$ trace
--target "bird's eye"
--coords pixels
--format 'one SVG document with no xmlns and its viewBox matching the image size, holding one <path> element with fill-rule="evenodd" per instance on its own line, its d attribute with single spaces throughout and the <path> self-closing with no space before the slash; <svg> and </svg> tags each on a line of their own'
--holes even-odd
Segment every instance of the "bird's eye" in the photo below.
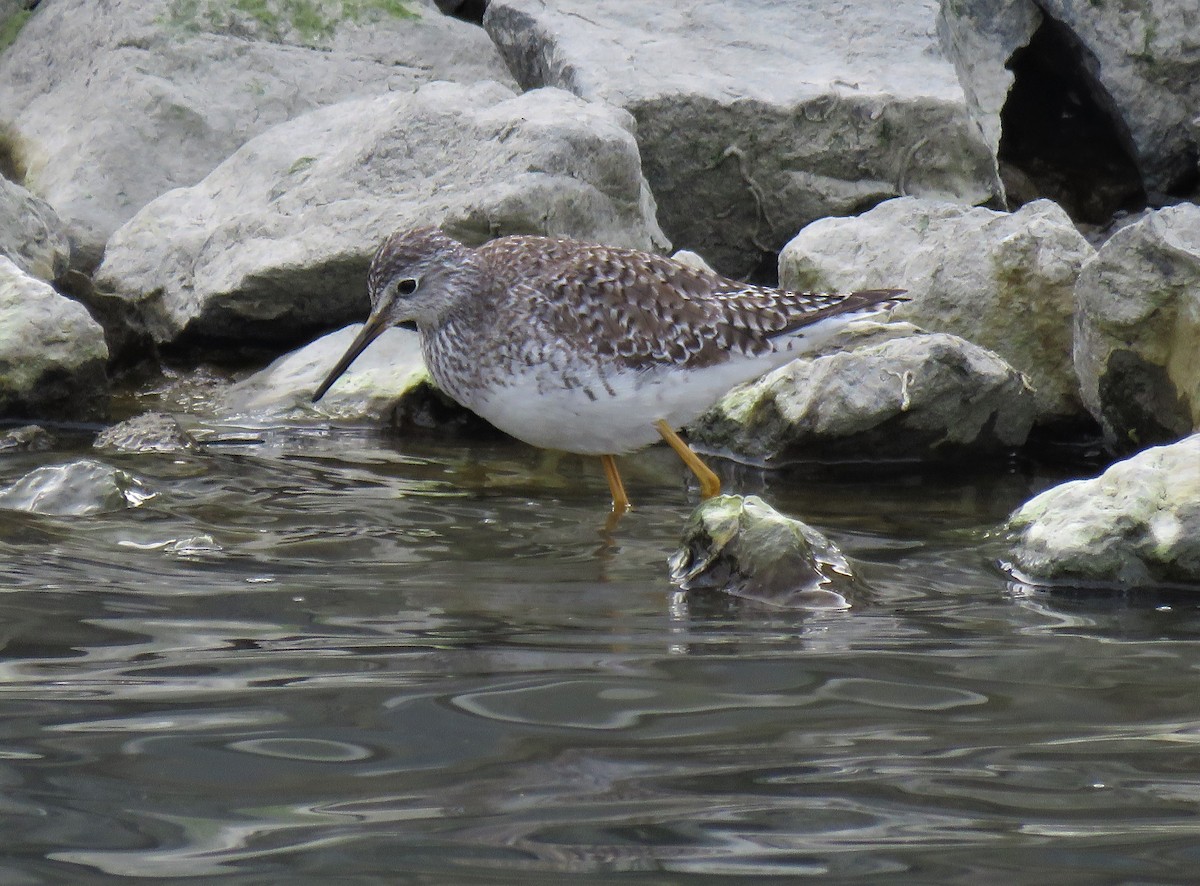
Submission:
<svg viewBox="0 0 1200 886">
<path fill-rule="evenodd" d="M 407 278 L 399 281 L 396 288 L 399 294 L 405 296 L 410 295 L 416 291 L 418 284 L 417 279 Z"/>
</svg>

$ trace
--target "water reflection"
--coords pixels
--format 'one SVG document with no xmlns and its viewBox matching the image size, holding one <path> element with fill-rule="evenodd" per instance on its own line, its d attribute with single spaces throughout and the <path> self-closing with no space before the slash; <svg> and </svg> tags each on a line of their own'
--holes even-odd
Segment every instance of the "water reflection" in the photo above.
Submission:
<svg viewBox="0 0 1200 886">
<path fill-rule="evenodd" d="M 751 472 L 725 466 L 779 508 L 829 533 L 877 593 L 854 612 L 785 612 L 716 594 L 678 594 L 665 568 L 692 500 L 670 452 L 632 458 L 626 478 L 637 509 L 607 538 L 603 532 L 606 484 L 597 466 L 564 464 L 549 475 L 536 453 L 499 442 L 476 446 L 390 441 L 358 433 L 265 431 L 200 455 L 103 458 L 104 463 L 142 478 L 157 494 L 137 508 L 76 516 L 0 511 L 0 811 L 7 835 L 0 882 L 85 882 L 98 877 L 217 878 L 231 882 L 427 881 L 559 883 L 572 872 L 675 883 L 704 878 L 829 876 L 847 882 L 1104 882 L 1113 878 L 1169 880 L 1197 864 L 1194 816 L 1200 788 L 1200 710 L 1194 702 L 1200 623 L 1194 602 L 1013 593 L 986 532 L 1040 479 L 858 476 L 842 471 Z M 0 460 L 0 485 L 79 454 L 64 450 Z"/>
</svg>

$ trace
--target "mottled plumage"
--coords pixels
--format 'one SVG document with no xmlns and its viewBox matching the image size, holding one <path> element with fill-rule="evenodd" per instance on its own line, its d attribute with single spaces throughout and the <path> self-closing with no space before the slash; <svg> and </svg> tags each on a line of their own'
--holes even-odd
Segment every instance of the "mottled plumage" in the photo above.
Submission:
<svg viewBox="0 0 1200 886">
<path fill-rule="evenodd" d="M 362 350 L 387 326 L 416 323 L 430 374 L 450 396 L 514 436 L 539 446 L 608 457 L 642 447 L 697 417 L 730 388 L 816 347 L 851 319 L 884 311 L 895 303 L 900 290 L 869 290 L 846 295 L 799 293 L 744 284 L 652 254 L 573 241 L 529 236 L 503 237 L 471 250 L 432 228 L 394 234 L 376 251 L 367 280 L 373 311 L 362 332 L 313 398 L 319 398 Z M 610 458 L 606 463 L 616 500 L 620 482 Z"/>
</svg>

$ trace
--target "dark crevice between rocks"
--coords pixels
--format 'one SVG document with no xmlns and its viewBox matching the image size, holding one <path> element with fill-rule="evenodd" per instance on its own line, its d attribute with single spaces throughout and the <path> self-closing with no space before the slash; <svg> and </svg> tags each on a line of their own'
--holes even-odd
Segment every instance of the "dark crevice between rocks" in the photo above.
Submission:
<svg viewBox="0 0 1200 886">
<path fill-rule="evenodd" d="M 446 15 L 477 25 L 482 26 L 484 14 L 488 4 L 488 0 L 438 0 L 439 9 Z"/>
<path fill-rule="evenodd" d="M 1000 166 L 1011 209 L 1043 196 L 1057 201 L 1077 222 L 1104 226 L 1120 211 L 1139 211 L 1147 206 L 1147 195 L 1137 166 L 1131 136 L 1107 91 L 1095 76 L 1097 61 L 1066 26 L 1043 12 L 1043 22 L 1027 45 L 1014 52 L 1007 65 L 1015 79 L 1001 114 Z"/>
</svg>

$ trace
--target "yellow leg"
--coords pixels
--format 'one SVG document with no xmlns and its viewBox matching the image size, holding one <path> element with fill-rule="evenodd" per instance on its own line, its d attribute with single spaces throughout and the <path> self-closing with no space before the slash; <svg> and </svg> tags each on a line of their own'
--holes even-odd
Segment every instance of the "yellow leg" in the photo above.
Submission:
<svg viewBox="0 0 1200 886">
<path fill-rule="evenodd" d="M 664 420 L 660 419 L 654 424 L 663 438 L 693 472 L 699 481 L 702 498 L 706 499 L 714 497 L 720 493 L 720 480 L 689 447 L 670 427 Z"/>
<path fill-rule="evenodd" d="M 600 455 L 601 461 L 611 490 L 613 502 L 612 509 L 614 515 L 621 515 L 628 511 L 631 506 L 620 477 L 614 457 L 610 455 Z"/>
</svg>

